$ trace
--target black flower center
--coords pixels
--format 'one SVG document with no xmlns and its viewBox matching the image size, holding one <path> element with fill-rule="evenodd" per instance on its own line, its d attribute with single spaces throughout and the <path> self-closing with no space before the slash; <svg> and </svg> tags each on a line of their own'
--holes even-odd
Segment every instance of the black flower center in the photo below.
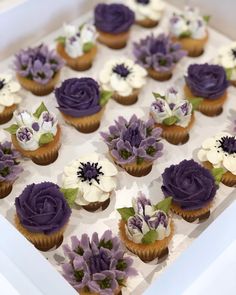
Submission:
<svg viewBox="0 0 236 295">
<path fill-rule="evenodd" d="M 220 145 L 218 146 L 223 149 L 223 151 L 229 154 L 233 154 L 236 153 L 236 138 L 232 136 L 233 137 L 226 136 L 222 137 L 219 141 Z"/>
<path fill-rule="evenodd" d="M 81 282 L 84 276 L 84 271 L 82 270 L 75 270 L 74 272 L 74 276 L 77 282 Z"/>
<path fill-rule="evenodd" d="M 5 79 L 1 79 L 3 80 L 0 80 L 0 90 L 4 87 L 6 83 L 5 84 Z"/>
<path fill-rule="evenodd" d="M 236 49 L 232 49 L 231 51 L 234 59 L 236 59 Z"/>
<path fill-rule="evenodd" d="M 84 163 L 80 162 L 81 166 L 78 168 L 77 175 L 80 179 L 81 177 L 82 182 L 87 181 L 88 181 L 91 186 L 92 184 L 92 180 L 95 180 L 99 185 L 100 181 L 99 176 L 105 174 L 100 170 L 102 170 L 102 166 L 98 167 L 98 163 L 89 163 L 91 162 Z"/>
<path fill-rule="evenodd" d="M 122 78 L 126 78 L 131 72 L 127 66 L 123 63 L 121 64 L 119 64 L 113 67 L 112 71 L 117 74 L 121 76 Z"/>
<path fill-rule="evenodd" d="M 150 3 L 150 0 L 136 0 L 137 3 L 141 4 L 146 5 Z"/>
<path fill-rule="evenodd" d="M 133 147 L 139 147 L 140 144 L 143 139 L 143 137 L 141 135 L 138 127 L 134 128 L 130 128 L 126 130 L 123 136 L 123 140 L 126 141 L 128 141 L 131 145 Z"/>
</svg>

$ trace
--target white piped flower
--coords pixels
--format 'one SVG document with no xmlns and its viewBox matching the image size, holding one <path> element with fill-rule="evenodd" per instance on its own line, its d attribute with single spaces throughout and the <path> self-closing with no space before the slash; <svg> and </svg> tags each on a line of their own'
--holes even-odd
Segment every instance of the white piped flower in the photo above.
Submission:
<svg viewBox="0 0 236 295">
<path fill-rule="evenodd" d="M 14 117 L 16 121 L 16 123 L 20 126 L 26 126 L 31 127 L 31 126 L 34 121 L 34 119 L 31 113 L 26 110 L 22 110 L 24 111 L 15 111 L 14 113 Z"/>
<path fill-rule="evenodd" d="M 229 69 L 231 70 L 231 74 L 229 78 L 232 80 L 236 80 L 236 42 L 232 42 L 232 43 L 228 45 L 221 48 L 220 49 L 217 56 L 214 60 L 215 63 L 220 65 L 224 67 L 225 69 Z"/>
<path fill-rule="evenodd" d="M 134 11 L 136 20 L 139 20 L 150 19 L 154 21 L 158 21 L 161 19 L 165 6 L 165 5 L 164 1 L 160 0 L 150 0 L 145 3 L 142 3 L 135 0 L 128 0 L 127 2 L 127 6 L 129 6 L 131 10 L 133 10 Z"/>
</svg>

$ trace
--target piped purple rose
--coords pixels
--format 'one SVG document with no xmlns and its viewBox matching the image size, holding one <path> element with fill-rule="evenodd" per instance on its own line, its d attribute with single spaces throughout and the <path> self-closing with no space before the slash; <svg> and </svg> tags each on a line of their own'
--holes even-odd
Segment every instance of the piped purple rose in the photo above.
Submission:
<svg viewBox="0 0 236 295">
<path fill-rule="evenodd" d="M 113 34 L 117 34 L 125 32 L 127 32 L 133 24 L 135 19 L 133 11 L 132 11 L 126 6 L 122 4 L 98 4 L 95 9 L 94 18 L 95 16 L 95 25 L 97 29 L 103 32 L 105 32 Z"/>
<path fill-rule="evenodd" d="M 162 175 L 163 181 L 162 190 L 165 196 L 167 197 L 171 196 L 173 198 L 173 202 L 179 206 L 184 210 L 195 210 L 203 208 L 207 204 L 212 201 L 216 194 L 217 186 L 214 178 L 210 172 L 206 169 L 193 160 L 185 160 L 176 165 L 171 165 L 168 169 L 167 167 Z"/>
<path fill-rule="evenodd" d="M 185 79 L 187 85 L 195 97 L 196 96 L 211 99 L 216 99 L 223 95 L 227 89 L 228 85 L 227 79 L 225 71 L 223 67 L 218 65 L 211 65 L 206 63 L 204 64 L 193 64 L 188 67 L 187 75 Z"/>
<path fill-rule="evenodd" d="M 23 191 L 20 196 L 15 199 L 15 203 L 16 211 L 18 217 L 22 225 L 31 232 L 35 232 L 47 234 L 51 234 L 61 229 L 68 221 L 71 214 L 71 210 L 63 194 L 57 185 L 53 183 L 49 182 L 42 182 L 44 183 L 34 184 L 28 185 Z"/>
</svg>

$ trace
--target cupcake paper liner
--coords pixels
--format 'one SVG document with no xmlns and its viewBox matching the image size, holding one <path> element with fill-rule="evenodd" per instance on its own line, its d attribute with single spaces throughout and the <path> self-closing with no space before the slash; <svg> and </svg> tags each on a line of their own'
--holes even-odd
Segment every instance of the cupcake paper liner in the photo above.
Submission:
<svg viewBox="0 0 236 295">
<path fill-rule="evenodd" d="M 103 115 L 105 108 L 104 106 L 100 111 L 92 115 L 79 118 L 73 117 L 61 112 L 63 117 L 64 117 L 65 122 L 73 126 L 79 131 L 83 133 L 90 133 L 95 131 L 99 128 L 101 119 Z"/>
<path fill-rule="evenodd" d="M 149 76 L 155 80 L 160 81 L 166 81 L 171 79 L 172 75 L 172 71 L 159 72 L 153 69 L 154 68 L 151 68 L 147 69 Z"/>
<path fill-rule="evenodd" d="M 129 37 L 129 31 L 117 34 L 112 34 L 104 32 L 98 30 L 98 35 L 99 33 L 98 40 L 99 42 L 113 49 L 120 49 L 125 48 Z"/>
<path fill-rule="evenodd" d="M 14 111 L 16 110 L 17 106 L 16 104 L 11 105 L 13 106 L 5 107 L 3 111 L 3 112 L 0 113 L 0 124 L 4 124 L 11 120 L 13 116 Z"/>
<path fill-rule="evenodd" d="M 61 129 L 59 125 L 57 127 L 57 132 L 55 136 L 53 141 L 41 147 L 34 151 L 28 151 L 21 148 L 17 140 L 15 135 L 11 135 L 13 145 L 23 156 L 31 159 L 35 164 L 40 165 L 48 165 L 52 163 L 57 159 L 59 150 L 61 145 L 60 139 L 61 135 Z"/>
<path fill-rule="evenodd" d="M 225 92 L 223 95 L 216 99 L 203 99 L 203 100 L 199 105 L 197 109 L 199 111 L 205 115 L 212 117 L 212 116 L 216 116 L 222 113 L 223 109 L 223 106 L 227 99 L 227 91 L 225 91 Z M 194 96 L 190 89 L 187 85 L 185 85 L 184 90 L 185 95 L 189 98 L 193 98 Z"/>
<path fill-rule="evenodd" d="M 92 202 L 87 205 L 81 206 L 81 207 L 90 212 L 94 212 L 101 208 L 103 210 L 104 210 L 109 206 L 110 202 L 110 196 L 108 199 L 103 202 Z"/>
<path fill-rule="evenodd" d="M 42 96 L 50 94 L 54 89 L 56 84 L 58 83 L 60 76 L 60 71 L 55 74 L 55 76 L 46 84 L 40 84 L 34 81 L 21 76 L 18 74 L 16 75 L 18 80 L 22 87 L 29 91 L 35 95 L 38 96 Z"/>
<path fill-rule="evenodd" d="M 13 182 L 9 182 L 5 181 L 4 182 L 0 182 L 0 199 L 2 199 L 6 197 L 11 193 L 13 186 Z"/>
<path fill-rule="evenodd" d="M 95 46 L 88 52 L 82 55 L 75 58 L 70 57 L 66 52 L 64 47 L 63 44 L 59 43 L 57 45 L 57 51 L 60 56 L 65 60 L 67 65 L 74 70 L 79 71 L 83 71 L 87 70 L 91 67 L 97 53 L 97 47 Z"/>
<path fill-rule="evenodd" d="M 139 89 L 135 89 L 131 95 L 127 96 L 120 96 L 119 94 L 115 93 L 113 95 L 114 100 L 123 105 L 131 105 L 136 103 L 138 99 L 139 91 Z"/>
<path fill-rule="evenodd" d="M 136 24 L 141 26 L 145 28 L 152 28 L 156 27 L 159 23 L 159 21 L 152 20 L 148 18 L 142 20 L 138 20 L 137 19 Z"/>
<path fill-rule="evenodd" d="M 133 243 L 135 242 L 129 240 L 126 234 L 125 227 L 125 221 L 121 220 L 119 224 L 119 234 L 122 241 L 123 242 L 127 249 L 139 257 L 142 261 L 147 262 L 154 260 L 156 258 L 162 258 L 164 252 L 166 254 L 166 250 L 173 236 L 174 232 L 174 225 L 173 221 L 171 221 L 170 226 L 171 230 L 170 235 L 162 240 L 159 240 L 151 244 L 141 244 Z"/>
<path fill-rule="evenodd" d="M 46 235 L 42 233 L 34 233 L 27 230 L 21 223 L 19 218 L 16 214 L 14 219 L 16 228 L 21 234 L 25 236 L 25 238 L 29 240 L 36 248 L 42 251 L 47 251 L 51 249 L 56 246 L 57 248 L 62 244 L 63 238 L 63 234 L 65 230 L 67 225 L 66 225 L 62 228 L 56 232 L 48 235 Z"/>
<path fill-rule="evenodd" d="M 230 84 L 234 86 L 235 88 L 236 86 L 236 80 L 230 80 Z"/>
</svg>

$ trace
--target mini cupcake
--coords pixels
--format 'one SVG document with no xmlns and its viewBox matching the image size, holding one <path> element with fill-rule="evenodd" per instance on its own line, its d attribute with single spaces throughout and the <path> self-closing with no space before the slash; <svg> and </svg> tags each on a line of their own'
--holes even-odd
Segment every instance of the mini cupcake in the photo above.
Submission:
<svg viewBox="0 0 236 295">
<path fill-rule="evenodd" d="M 0 199 L 4 198 L 10 194 L 12 190 L 13 184 L 23 170 L 20 166 L 18 160 L 20 156 L 20 155 L 17 151 L 12 148 L 12 144 L 10 142 L 6 141 L 2 143 L 0 143 Z"/>
<path fill-rule="evenodd" d="M 21 194 L 15 200 L 16 213 L 15 218 L 15 225 L 18 230 L 22 234 L 38 249 L 42 251 L 47 251 L 55 246 L 59 247 L 63 240 L 63 235 L 69 220 L 71 214 L 71 210 L 58 186 L 56 184 L 49 182 L 44 182 L 37 184 L 28 184 Z"/>
<path fill-rule="evenodd" d="M 19 84 L 13 80 L 11 75 L 1 74 L 0 75 L 0 124 L 2 124 L 6 123 L 12 119 L 13 113 L 16 109 L 18 104 L 21 102 L 21 98 L 18 94 L 18 92 L 21 88 Z"/>
<path fill-rule="evenodd" d="M 180 60 L 180 59 L 186 55 L 186 51 L 182 50 L 180 44 L 172 42 L 171 39 L 163 34 L 158 35 L 160 36 L 155 36 L 152 34 L 141 40 L 139 42 L 135 42 L 134 45 L 133 52 L 136 59 L 137 63 L 147 69 L 149 75 L 154 79 L 160 81 L 164 81 L 169 80 L 172 76 L 172 72 L 176 65 Z"/>
<path fill-rule="evenodd" d="M 68 245 L 63 245 L 65 256 L 70 260 L 62 265 L 63 275 L 70 285 L 81 295 L 117 295 L 121 294 L 121 289 L 125 288 L 126 284 L 130 276 L 135 276 L 137 273 L 133 266 L 133 260 L 128 256 L 126 256 L 118 237 L 113 236 L 111 231 L 107 230 L 99 239 L 97 232 L 94 232 L 90 240 L 87 234 L 83 234 L 80 240 L 75 236 L 71 237 L 71 247 Z"/>
<path fill-rule="evenodd" d="M 161 128 L 155 127 L 152 119 L 145 122 L 133 115 L 128 122 L 122 115 L 115 121 L 115 125 L 109 126 L 109 133 L 101 132 L 103 138 L 109 149 L 109 152 L 115 163 L 124 169 L 131 175 L 138 177 L 145 176 L 151 172 L 153 163 L 156 159 L 162 155 L 163 144 L 160 141 Z"/>
<path fill-rule="evenodd" d="M 101 208 L 102 210 L 106 209 L 110 202 L 110 198 L 112 193 L 116 187 L 116 177 L 118 172 L 115 166 L 109 161 L 98 154 L 94 153 L 80 158 L 72 162 L 64 168 L 64 171 L 62 179 L 63 185 L 62 184 L 64 195 L 70 195 L 70 203 L 74 203 L 89 211 L 93 212 Z"/>
<path fill-rule="evenodd" d="M 54 50 L 50 50 L 46 45 L 42 44 L 36 47 L 30 49 L 30 47 L 26 49 L 21 51 L 15 55 L 14 66 L 16 73 L 17 78 L 22 87 L 29 91 L 38 96 L 43 96 L 48 94 L 53 91 L 55 86 L 59 80 L 60 71 L 64 63 L 63 63 L 62 59 L 58 56 Z"/>
<path fill-rule="evenodd" d="M 188 67 L 187 76 L 185 76 L 185 82 L 186 84 L 184 88 L 185 94 L 190 100 L 195 97 L 199 97 L 203 99 L 201 103 L 198 105 L 197 110 L 205 115 L 210 116 L 216 116 L 222 113 L 223 109 L 223 105 L 227 98 L 227 92 L 228 84 L 226 74 L 223 67 L 216 65 L 211 65 L 206 63 L 204 64 L 193 64 Z"/>
<path fill-rule="evenodd" d="M 125 47 L 127 43 L 129 37 L 129 33 L 130 29 L 134 22 L 135 17 L 133 12 L 126 6 L 122 4 L 107 4 L 103 3 L 96 6 L 94 15 L 95 21 L 95 26 L 99 35 L 98 37 L 98 41 L 113 49 L 120 49 Z"/>
<path fill-rule="evenodd" d="M 201 148 L 198 153 L 198 157 L 204 166 L 205 167 L 214 173 L 217 173 L 220 181 L 226 185 L 231 187 L 236 185 L 236 137 L 228 133 L 222 132 L 213 137 L 206 139 L 202 144 Z"/>
<path fill-rule="evenodd" d="M 55 94 L 59 107 L 58 107 L 65 121 L 69 124 L 73 126 L 79 131 L 85 133 L 90 133 L 95 131 L 99 128 L 101 119 L 107 102 L 110 97 L 111 97 L 112 93 L 107 91 L 100 91 L 98 83 L 94 79 L 90 78 L 71 78 L 66 80 L 55 90 Z"/>
<path fill-rule="evenodd" d="M 99 75 L 99 79 L 101 84 L 102 89 L 113 92 L 113 98 L 119 103 L 123 105 L 131 105 L 137 102 L 139 93 L 141 89 L 146 83 L 146 79 L 147 73 L 145 69 L 138 65 L 128 58 L 122 57 L 123 58 L 113 59 L 108 61 L 104 66 Z"/>
<path fill-rule="evenodd" d="M 72 25 L 64 25 L 65 36 L 61 36 L 56 39 L 57 43 L 57 51 L 60 56 L 65 60 L 67 65 L 71 68 L 77 71 L 83 71 L 87 70 L 91 67 L 97 52 L 96 41 L 96 30 L 94 26 L 89 24 L 84 24 L 78 28 Z"/>
<path fill-rule="evenodd" d="M 150 116 L 154 119 L 156 127 L 162 128 L 162 132 L 161 136 L 167 140 L 168 142 L 176 145 L 183 144 L 187 142 L 189 138 L 189 132 L 193 125 L 194 121 L 193 105 L 187 100 L 181 97 L 177 89 L 173 87 L 167 90 L 164 96 L 157 93 L 153 93 L 156 101 L 151 104 L 150 111 Z"/>
<path fill-rule="evenodd" d="M 61 134 L 61 130 L 57 120 L 55 114 L 49 112 L 43 102 L 33 114 L 25 110 L 21 111 L 15 111 L 14 116 L 16 123 L 5 129 L 7 131 L 11 134 L 12 142 L 14 146 L 23 156 L 31 159 L 35 164 L 42 165 L 47 165 L 53 163 L 57 159 L 59 150 L 61 145 L 60 140 Z"/>
<path fill-rule="evenodd" d="M 157 258 L 162 259 L 167 256 L 169 252 L 168 247 L 173 235 L 174 229 L 173 221 L 172 221 L 168 214 L 171 203 L 171 198 L 166 199 L 155 205 L 140 192 L 139 193 L 138 198 L 133 200 L 133 206 L 130 208 L 120 208 L 118 211 L 122 218 L 119 224 L 120 237 L 126 248 L 136 255 L 145 262 L 151 261 Z"/>
<path fill-rule="evenodd" d="M 208 37 L 207 24 L 209 20 L 209 16 L 201 16 L 198 9 L 196 8 L 185 7 L 185 10 L 179 14 L 174 13 L 170 20 L 170 33 L 172 38 L 174 42 L 180 43 L 183 49 L 187 51 L 190 57 L 197 57 L 201 55 L 204 51 L 205 44 L 207 43 Z"/>
<path fill-rule="evenodd" d="M 167 167 L 162 175 L 163 182 L 162 189 L 165 196 L 167 197 L 171 196 L 173 198 L 171 207 L 172 211 L 178 215 L 182 216 L 182 218 L 189 222 L 193 222 L 197 220 L 202 221 L 206 219 L 210 216 L 210 209 L 212 205 L 218 187 L 216 183 L 216 180 L 210 172 L 206 169 L 193 160 L 184 160 L 176 165 L 171 165 L 168 169 Z"/>
<path fill-rule="evenodd" d="M 227 79 L 230 81 L 233 86 L 236 86 L 236 42 L 233 42 L 227 46 L 220 48 L 220 49 L 217 56 L 214 61 L 215 61 L 215 63 L 223 67 L 224 67 L 225 70 L 227 75 Z"/>
<path fill-rule="evenodd" d="M 127 4 L 130 8 L 130 9 L 134 11 L 135 15 L 136 24 L 146 28 L 152 28 L 158 25 L 159 22 L 162 16 L 165 6 L 165 5 L 164 1 L 160 0 L 127 0 Z"/>
</svg>

